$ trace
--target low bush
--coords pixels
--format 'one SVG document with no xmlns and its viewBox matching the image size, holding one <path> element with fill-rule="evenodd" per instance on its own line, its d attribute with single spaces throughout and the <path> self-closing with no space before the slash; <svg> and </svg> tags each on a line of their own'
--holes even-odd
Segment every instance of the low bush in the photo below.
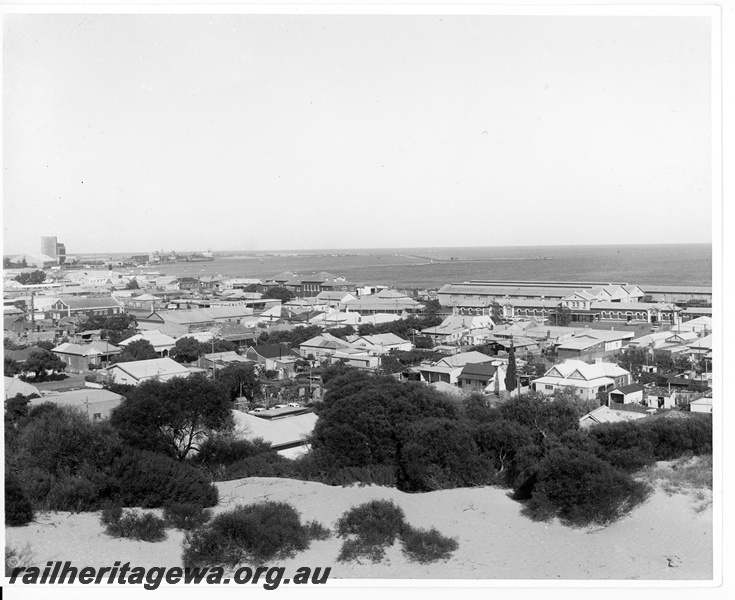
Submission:
<svg viewBox="0 0 735 600">
<path fill-rule="evenodd" d="M 552 450 L 547 457 L 540 462 L 530 487 L 530 499 L 523 511 L 536 520 L 548 520 L 556 516 L 565 524 L 573 526 L 585 526 L 593 524 L 606 524 L 615 520 L 628 512 L 647 498 L 650 492 L 649 486 L 587 452 L 558 447 Z"/>
<path fill-rule="evenodd" d="M 196 468 L 163 455 L 147 451 L 130 450 L 113 465 L 114 474 L 120 488 L 122 502 L 127 506 L 139 506 L 145 508 L 162 507 L 167 504 L 189 503 L 205 507 L 216 506 L 218 499 L 217 488 L 200 472 Z"/>
<path fill-rule="evenodd" d="M 207 525 L 186 533 L 182 558 L 185 567 L 193 567 L 217 565 L 232 566 L 244 563 L 259 565 L 293 556 L 298 552 L 307 549 L 313 536 L 320 536 L 324 533 L 323 529 L 314 524 L 302 525 L 299 514 L 290 504 L 279 502 L 264 502 L 239 507 L 216 516 Z"/>
<path fill-rule="evenodd" d="M 212 518 L 212 511 L 204 508 L 200 505 L 189 503 L 180 503 L 178 504 L 171 504 L 164 506 L 164 519 L 168 525 L 177 529 L 188 531 L 200 527 Z"/>
<path fill-rule="evenodd" d="M 101 514 L 100 521 L 105 527 L 105 532 L 112 537 L 119 537 L 151 542 L 158 542 L 166 539 L 165 524 L 164 520 L 150 513 L 142 513 L 137 511 L 127 510 L 118 512 L 116 508 L 111 508 Z"/>
<path fill-rule="evenodd" d="M 374 500 L 352 508 L 343 514 L 336 524 L 336 532 L 339 537 L 347 538 L 343 544 L 338 557 L 338 561 L 344 562 L 366 558 L 373 562 L 379 562 L 384 557 L 386 549 L 394 543 L 396 538 L 400 537 L 406 528 L 405 515 L 402 509 L 391 501 L 385 500 Z"/>
<path fill-rule="evenodd" d="M 309 538 L 313 540 L 322 541 L 330 538 L 332 534 L 331 530 L 320 523 L 314 520 L 313 520 L 306 523 L 306 527 Z"/>
<path fill-rule="evenodd" d="M 29 544 L 27 544 L 20 548 L 8 546 L 5 547 L 5 576 L 10 578 L 15 568 L 27 568 L 33 566 L 34 562 L 34 557 L 33 552 Z"/>
<path fill-rule="evenodd" d="M 711 415 L 701 414 L 703 415 L 694 414 L 686 418 L 676 419 L 657 418 L 646 420 L 641 425 L 654 447 L 656 460 L 670 460 L 678 458 L 684 455 L 712 454 L 712 420 Z"/>
<path fill-rule="evenodd" d="M 458 547 L 458 542 L 443 535 L 434 528 L 429 530 L 415 529 L 406 523 L 403 509 L 388 500 L 375 500 L 352 508 L 344 513 L 336 523 L 337 536 L 345 538 L 337 558 L 340 563 L 363 559 L 376 563 L 383 559 L 386 551 L 398 538 L 401 542 L 403 553 L 411 561 L 426 563 L 447 559 Z"/>
<path fill-rule="evenodd" d="M 218 435 L 208 438 L 199 448 L 198 452 L 191 459 L 192 464 L 213 470 L 230 465 L 239 461 L 271 450 L 271 445 L 260 438 L 252 441 L 235 439 L 231 436 Z"/>
<path fill-rule="evenodd" d="M 401 541 L 403 552 L 411 561 L 425 564 L 442 560 L 447 560 L 458 547 L 458 543 L 456 539 L 450 538 L 443 535 L 434 528 L 428 530 L 406 527 L 401 537 Z"/>
<path fill-rule="evenodd" d="M 22 526 L 32 521 L 34 517 L 33 507 L 29 499 L 26 495 L 21 487 L 17 477 L 13 474 L 6 471 L 5 476 L 5 524 L 8 526 Z M 6 564 L 7 562 L 7 551 L 6 553 Z"/>
<path fill-rule="evenodd" d="M 48 510 L 78 512 L 95 509 L 98 504 L 100 493 L 99 487 L 83 475 L 62 474 L 52 480 L 44 504 Z"/>
<path fill-rule="evenodd" d="M 272 450 L 268 450 L 243 459 L 225 467 L 218 479 L 226 481 L 249 477 L 292 477 L 294 474 L 294 469 L 292 461 L 278 454 Z"/>
</svg>

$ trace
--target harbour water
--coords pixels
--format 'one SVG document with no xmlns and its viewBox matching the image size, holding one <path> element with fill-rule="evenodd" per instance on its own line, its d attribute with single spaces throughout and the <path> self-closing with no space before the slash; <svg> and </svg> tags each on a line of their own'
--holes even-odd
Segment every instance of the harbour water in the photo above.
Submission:
<svg viewBox="0 0 735 600">
<path fill-rule="evenodd" d="M 141 269 L 158 271 L 175 276 L 213 275 L 265 279 L 284 271 L 290 271 L 303 275 L 323 271 L 342 276 L 355 283 L 432 289 L 448 283 L 474 279 L 620 282 L 640 284 L 704 286 L 712 286 L 712 244 L 681 244 L 676 245 L 563 246 L 386 249 L 298 250 L 216 253 L 213 262 L 168 263 Z"/>
</svg>

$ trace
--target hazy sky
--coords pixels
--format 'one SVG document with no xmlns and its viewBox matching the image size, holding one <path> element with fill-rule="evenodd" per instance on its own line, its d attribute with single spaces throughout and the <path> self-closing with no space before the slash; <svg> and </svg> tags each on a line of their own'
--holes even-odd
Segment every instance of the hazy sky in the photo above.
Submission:
<svg viewBox="0 0 735 600">
<path fill-rule="evenodd" d="M 232 250 L 565 244 L 711 242 L 711 21 L 706 17 L 155 15 L 5 15 L 4 33 L 4 253 L 39 252 L 41 235 L 56 235 L 69 254 L 166 250 Z"/>
</svg>

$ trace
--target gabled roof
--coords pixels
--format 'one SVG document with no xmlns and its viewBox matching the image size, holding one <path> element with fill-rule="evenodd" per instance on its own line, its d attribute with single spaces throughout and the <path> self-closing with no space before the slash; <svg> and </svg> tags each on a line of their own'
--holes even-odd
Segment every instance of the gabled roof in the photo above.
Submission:
<svg viewBox="0 0 735 600">
<path fill-rule="evenodd" d="M 88 298 L 68 296 L 60 296 L 59 301 L 71 309 L 79 310 L 84 309 L 118 308 L 122 306 L 120 302 L 111 296 L 98 298 Z"/>
<path fill-rule="evenodd" d="M 352 348 L 352 345 L 330 334 L 326 333 L 307 340 L 300 345 L 300 347 L 315 348 L 340 349 L 347 349 Z"/>
<path fill-rule="evenodd" d="M 373 346 L 400 345 L 408 342 L 404 339 L 393 333 L 386 333 L 384 334 L 380 334 L 357 336 L 351 343 L 358 343 L 362 340 Z"/>
<path fill-rule="evenodd" d="M 642 385 L 635 383 L 627 385 L 618 387 L 610 391 L 612 392 L 620 392 L 627 395 L 627 394 L 636 393 L 644 390 L 645 389 Z"/>
<path fill-rule="evenodd" d="M 190 372 L 188 368 L 170 358 L 166 357 L 147 360 L 136 361 L 117 363 L 106 370 L 118 369 L 139 380 L 145 378 L 159 376 L 187 376 Z"/>
<path fill-rule="evenodd" d="M 270 358 L 268 359 L 297 356 L 300 355 L 285 344 L 279 343 L 277 344 L 270 344 L 253 346 L 247 349 L 246 354 L 254 353 L 264 358 Z"/>
<path fill-rule="evenodd" d="M 629 374 L 629 372 L 623 369 L 616 364 L 605 362 L 601 362 L 590 364 L 580 360 L 567 360 L 562 363 L 555 365 L 545 373 L 545 377 L 550 377 L 557 373 L 563 378 L 567 378 L 574 373 L 578 372 L 582 378 L 589 381 L 595 379 L 603 377 L 616 377 Z"/>
<path fill-rule="evenodd" d="M 147 330 L 124 340 L 119 343 L 120 346 L 126 346 L 135 341 L 142 340 L 148 341 L 154 348 L 174 346 L 176 340 L 156 329 L 157 330 Z"/>
<path fill-rule="evenodd" d="M 490 363 L 469 363 L 464 366 L 459 377 L 466 376 L 475 376 L 485 378 L 492 378 L 497 370 L 497 366 Z"/>
<path fill-rule="evenodd" d="M 444 365 L 450 367 L 463 367 L 470 363 L 479 363 L 492 362 L 494 357 L 492 357 L 477 351 L 471 351 L 469 352 L 464 352 L 445 357 L 439 360 L 436 364 L 437 366 Z"/>
</svg>

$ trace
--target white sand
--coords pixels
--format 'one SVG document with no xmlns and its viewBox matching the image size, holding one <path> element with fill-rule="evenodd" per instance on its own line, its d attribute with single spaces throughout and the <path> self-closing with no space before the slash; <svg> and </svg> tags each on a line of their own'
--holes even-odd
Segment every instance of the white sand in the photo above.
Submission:
<svg viewBox="0 0 735 600">
<path fill-rule="evenodd" d="M 697 512 L 698 501 L 690 494 L 669 494 L 657 490 L 647 502 L 617 523 L 601 529 L 572 529 L 557 523 L 536 523 L 521 515 L 521 505 L 508 497 L 506 490 L 491 487 L 449 490 L 422 494 L 406 494 L 394 489 L 374 486 L 342 488 L 309 482 L 272 478 L 252 478 L 216 484 L 220 490 L 220 502 L 215 514 L 238 504 L 267 500 L 291 502 L 301 513 L 304 520 L 315 519 L 330 527 L 350 507 L 372 499 L 392 499 L 404 509 L 408 522 L 415 527 L 434 528 L 459 540 L 459 547 L 450 560 L 425 566 L 406 561 L 398 543 L 388 550 L 382 564 L 335 563 L 342 541 L 334 537 L 325 541 L 313 542 L 309 549 L 292 559 L 277 562 L 291 572 L 302 566 L 332 566 L 331 578 L 384 579 L 633 579 L 648 580 L 712 578 L 712 506 Z M 46 561 L 69 560 L 77 566 L 111 566 L 116 560 L 130 561 L 132 566 L 180 566 L 182 532 L 169 530 L 166 542 L 153 543 L 116 539 L 104 535 L 98 513 L 43 513 L 30 525 L 6 529 L 6 541 L 11 546 L 31 545 L 37 566 L 44 566 Z"/>
</svg>

